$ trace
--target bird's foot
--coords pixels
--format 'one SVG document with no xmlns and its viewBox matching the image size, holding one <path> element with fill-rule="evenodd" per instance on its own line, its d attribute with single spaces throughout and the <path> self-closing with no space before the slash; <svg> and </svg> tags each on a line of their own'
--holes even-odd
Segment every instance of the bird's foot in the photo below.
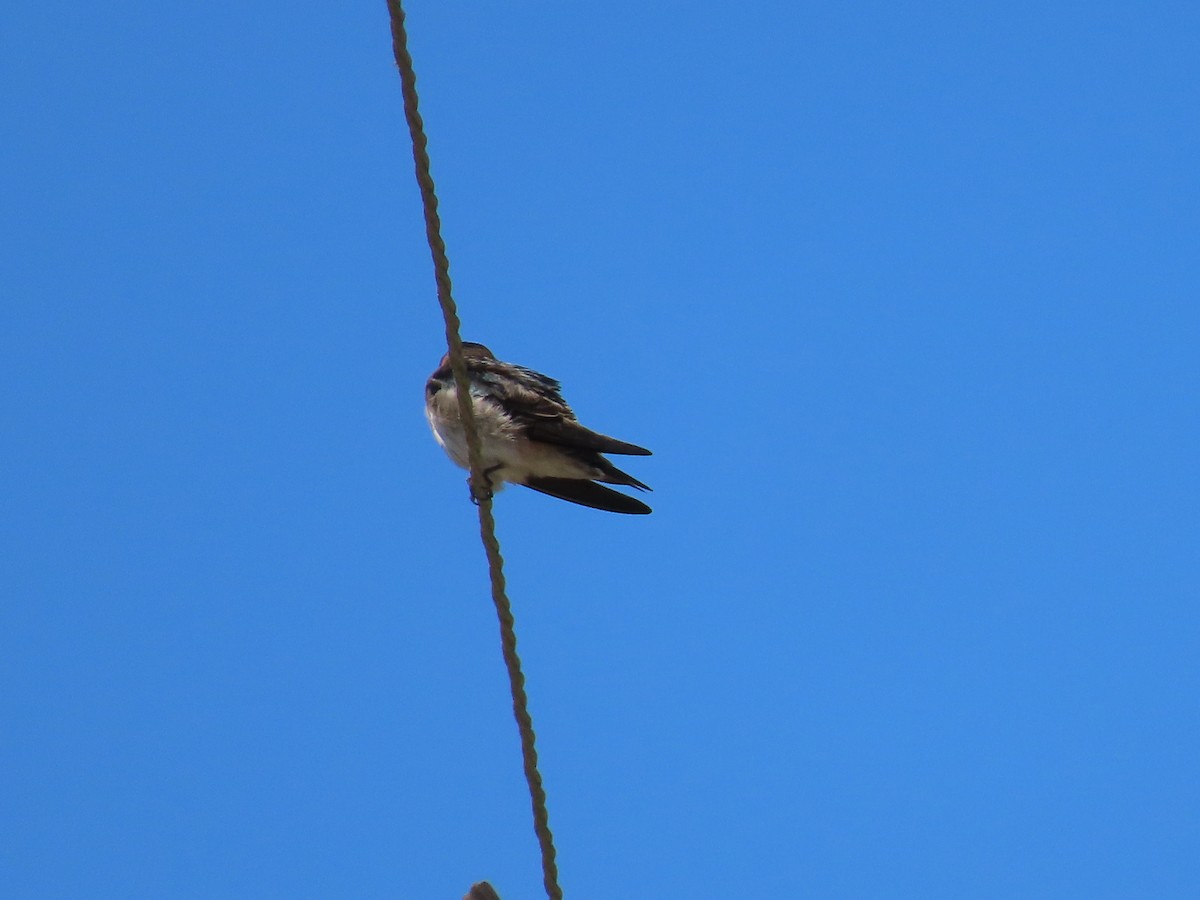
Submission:
<svg viewBox="0 0 1200 900">
<path fill-rule="evenodd" d="M 482 471 L 483 479 L 486 483 L 486 488 L 482 491 L 477 491 L 475 486 L 470 475 L 467 480 L 471 502 L 477 507 L 482 500 L 490 500 L 494 497 L 491 475 L 502 467 L 502 464 L 496 464 Z"/>
</svg>

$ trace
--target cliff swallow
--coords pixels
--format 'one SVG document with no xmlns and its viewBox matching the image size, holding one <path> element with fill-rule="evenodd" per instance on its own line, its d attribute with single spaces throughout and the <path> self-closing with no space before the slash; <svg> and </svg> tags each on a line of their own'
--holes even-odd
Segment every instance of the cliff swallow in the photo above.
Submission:
<svg viewBox="0 0 1200 900">
<path fill-rule="evenodd" d="M 652 455 L 650 450 L 594 432 L 581 425 L 560 392 L 560 382 L 527 368 L 499 361 L 487 347 L 477 343 L 463 342 L 475 417 L 482 445 L 482 462 L 492 490 L 500 490 L 505 482 L 519 484 L 549 495 L 593 508 L 628 514 L 648 514 L 652 510 L 640 501 L 597 483 L 624 485 L 647 491 L 650 487 L 616 467 L 601 454 Z M 459 418 L 457 393 L 447 353 L 426 384 L 426 414 L 438 442 L 457 465 L 469 469 L 466 440 Z"/>
</svg>

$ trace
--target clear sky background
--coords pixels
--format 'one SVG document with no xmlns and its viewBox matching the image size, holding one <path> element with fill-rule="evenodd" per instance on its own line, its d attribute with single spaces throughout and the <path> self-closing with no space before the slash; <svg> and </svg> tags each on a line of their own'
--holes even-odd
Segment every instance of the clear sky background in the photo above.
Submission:
<svg viewBox="0 0 1200 900">
<path fill-rule="evenodd" d="M 512 487 L 496 505 L 567 898 L 1193 898 L 1200 895 L 1200 419 L 1197 412 L 1200 332 L 1200 5 L 1072 3 L 411 3 L 409 25 L 465 337 L 557 378 L 585 424 L 656 451 L 626 467 L 654 487 L 649 518 L 603 514 Z M 422 384 L 445 350 L 383 1 L 366 4 L 125 3 L 97 10 L 11 3 L 0 21 L 0 358 L 3 600 L 0 604 L 0 875 L 14 898 L 456 898 L 485 878 L 508 900 L 543 896 L 477 521 L 463 479 L 427 433 Z"/>
</svg>

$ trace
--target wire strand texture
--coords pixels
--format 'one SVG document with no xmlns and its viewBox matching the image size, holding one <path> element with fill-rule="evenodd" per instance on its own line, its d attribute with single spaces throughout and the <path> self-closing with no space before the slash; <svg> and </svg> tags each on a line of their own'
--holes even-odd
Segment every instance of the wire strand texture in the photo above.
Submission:
<svg viewBox="0 0 1200 900">
<path fill-rule="evenodd" d="M 405 15 L 400 0 L 388 0 L 395 59 L 401 78 L 405 114 L 411 136 L 416 177 L 422 201 L 428 242 L 432 255 L 439 303 L 443 313 L 447 343 L 458 397 L 459 411 L 468 445 L 471 491 L 478 509 L 481 537 L 488 561 L 492 596 L 500 626 L 502 652 L 510 682 L 514 716 L 519 730 L 525 774 L 530 794 L 535 831 L 541 851 L 544 884 L 549 900 L 561 900 L 553 836 L 549 824 L 546 795 L 538 767 L 534 733 L 517 646 L 514 619 L 506 590 L 501 552 L 495 529 L 490 484 L 483 470 L 481 445 L 472 405 L 460 331 L 461 325 L 452 293 L 448 256 L 440 231 L 440 219 L 423 121 L 419 113 L 415 71 L 407 45 Z"/>
</svg>

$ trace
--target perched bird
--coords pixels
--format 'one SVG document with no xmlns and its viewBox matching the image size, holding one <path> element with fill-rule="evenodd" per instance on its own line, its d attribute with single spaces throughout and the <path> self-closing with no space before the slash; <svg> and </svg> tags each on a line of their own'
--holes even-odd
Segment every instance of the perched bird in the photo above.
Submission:
<svg viewBox="0 0 1200 900">
<path fill-rule="evenodd" d="M 560 382 L 527 368 L 499 361 L 485 345 L 465 341 L 463 345 L 475 418 L 482 444 L 482 464 L 493 491 L 501 489 L 504 482 L 517 483 L 554 497 L 601 510 L 632 514 L 648 514 L 652 510 L 641 501 L 596 483 L 624 485 L 650 491 L 650 487 L 616 467 L 601 454 L 652 455 L 650 450 L 591 431 L 580 424 L 560 393 Z M 469 469 L 467 446 L 459 415 L 457 392 L 447 353 L 426 384 L 426 413 L 435 437 L 456 464 Z"/>
</svg>

